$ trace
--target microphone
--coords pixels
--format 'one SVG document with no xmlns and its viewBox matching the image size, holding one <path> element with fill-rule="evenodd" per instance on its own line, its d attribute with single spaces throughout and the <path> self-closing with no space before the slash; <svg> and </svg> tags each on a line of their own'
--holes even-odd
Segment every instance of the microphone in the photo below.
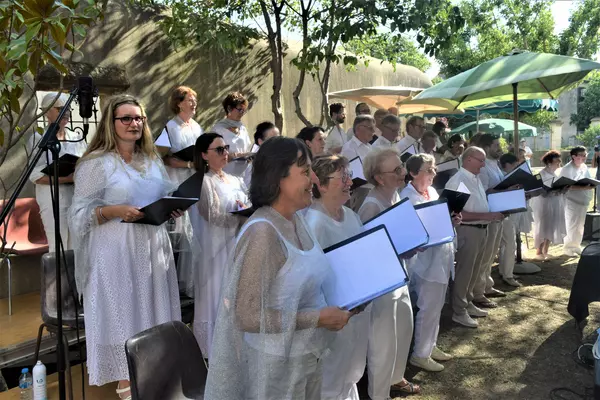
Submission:
<svg viewBox="0 0 600 400">
<path fill-rule="evenodd" d="M 77 101 L 79 105 L 79 112 L 80 116 L 83 120 L 83 139 L 85 140 L 89 130 L 89 118 L 91 118 L 93 113 L 94 96 L 96 93 L 92 78 L 88 76 L 82 76 L 78 78 Z"/>
</svg>

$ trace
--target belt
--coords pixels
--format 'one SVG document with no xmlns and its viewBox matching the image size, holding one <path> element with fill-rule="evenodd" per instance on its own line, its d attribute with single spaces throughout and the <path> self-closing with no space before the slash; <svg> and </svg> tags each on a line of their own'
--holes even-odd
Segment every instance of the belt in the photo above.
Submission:
<svg viewBox="0 0 600 400">
<path fill-rule="evenodd" d="M 472 227 L 481 229 L 485 229 L 489 226 L 486 224 L 462 224 L 460 225 L 465 226 Z"/>
</svg>

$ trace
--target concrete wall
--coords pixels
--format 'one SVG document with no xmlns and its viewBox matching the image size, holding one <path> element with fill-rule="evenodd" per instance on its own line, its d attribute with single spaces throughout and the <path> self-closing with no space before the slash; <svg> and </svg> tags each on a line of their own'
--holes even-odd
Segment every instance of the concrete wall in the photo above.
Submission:
<svg viewBox="0 0 600 400">
<path fill-rule="evenodd" d="M 577 109 L 578 95 L 577 97 L 578 88 L 575 88 L 560 95 L 558 99 L 559 105 L 559 110 L 558 119 L 562 120 L 561 139 L 561 146 L 564 147 L 568 146 L 571 139 L 571 142 L 576 134 L 577 136 L 577 129 L 576 125 L 571 125 L 570 120 L 571 114 L 577 113 Z"/>
</svg>

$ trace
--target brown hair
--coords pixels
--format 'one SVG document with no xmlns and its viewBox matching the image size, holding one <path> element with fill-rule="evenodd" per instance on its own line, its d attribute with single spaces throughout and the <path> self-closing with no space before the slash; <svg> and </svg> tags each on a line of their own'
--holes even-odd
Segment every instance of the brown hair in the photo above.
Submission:
<svg viewBox="0 0 600 400">
<path fill-rule="evenodd" d="M 96 132 L 81 159 L 87 156 L 94 151 L 99 151 L 103 153 L 113 152 L 117 152 L 117 134 L 115 128 L 115 115 L 116 111 L 120 106 L 128 104 L 139 107 L 141 112 L 141 116 L 146 117 L 145 109 L 136 97 L 125 94 L 121 94 L 109 98 L 102 111 L 102 116 Z M 136 149 L 145 155 L 152 158 L 157 157 L 156 150 L 153 139 L 147 120 L 143 124 L 141 138 L 136 141 Z"/>
<path fill-rule="evenodd" d="M 236 108 L 240 105 L 244 105 L 248 106 L 248 100 L 239 92 L 230 92 L 225 98 L 222 103 L 226 115 L 233 109 Z"/>
<path fill-rule="evenodd" d="M 550 164 L 556 159 L 561 159 L 561 155 L 558 151 L 554 150 L 550 150 L 542 156 L 541 160 L 545 165 L 549 165 Z"/>
<path fill-rule="evenodd" d="M 311 165 L 311 166 L 321 185 L 328 185 L 328 176 L 348 166 L 349 162 L 347 158 L 341 155 L 336 155 L 325 154 L 315 157 Z M 313 185 L 313 194 L 315 198 L 320 198 L 321 195 L 318 189 L 317 185 Z"/>
<path fill-rule="evenodd" d="M 189 94 L 193 95 L 193 96 L 197 97 L 197 93 L 192 89 L 186 86 L 179 86 L 174 89 L 171 93 L 169 100 L 169 108 L 175 115 L 179 114 L 180 110 L 179 105 L 185 98 Z"/>
</svg>

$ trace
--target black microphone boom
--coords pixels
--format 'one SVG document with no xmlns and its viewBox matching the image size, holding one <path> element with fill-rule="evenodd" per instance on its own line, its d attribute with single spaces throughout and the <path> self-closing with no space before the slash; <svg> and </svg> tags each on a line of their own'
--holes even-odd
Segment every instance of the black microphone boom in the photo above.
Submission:
<svg viewBox="0 0 600 400">
<path fill-rule="evenodd" d="M 97 96 L 96 89 L 94 86 L 92 77 L 87 76 L 78 77 L 77 101 L 79 105 L 79 112 L 80 116 L 83 120 L 84 130 L 83 136 L 85 141 L 89 128 L 89 118 L 91 118 L 93 114 L 94 96 Z"/>
</svg>

